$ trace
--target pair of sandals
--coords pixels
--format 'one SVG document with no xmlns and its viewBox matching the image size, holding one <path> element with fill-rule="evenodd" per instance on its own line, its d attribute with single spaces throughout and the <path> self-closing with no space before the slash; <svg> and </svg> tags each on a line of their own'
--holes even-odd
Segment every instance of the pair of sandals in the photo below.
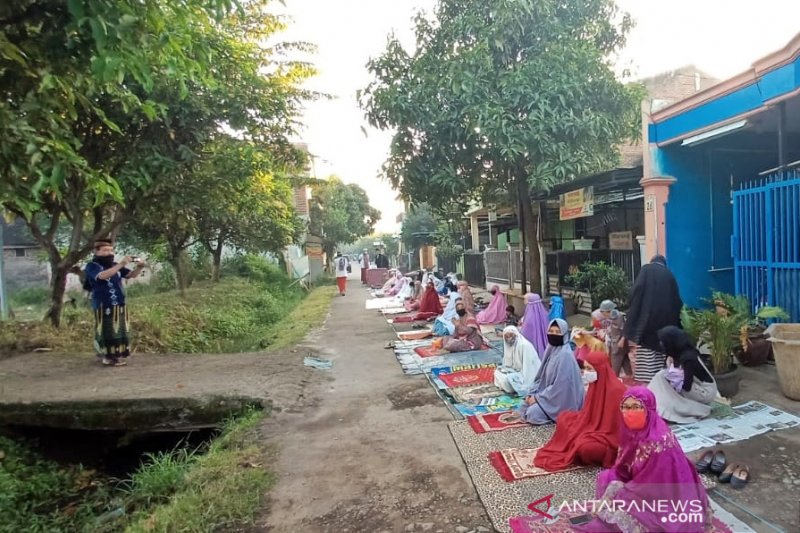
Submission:
<svg viewBox="0 0 800 533">
<path fill-rule="evenodd" d="M 125 360 L 121 359 L 114 360 L 106 358 L 102 358 L 101 362 L 103 366 L 111 366 L 118 367 L 127 366 L 127 362 Z"/>
<path fill-rule="evenodd" d="M 705 452 L 695 464 L 696 469 L 698 473 L 706 473 L 710 472 L 717 475 L 720 483 L 729 483 L 734 489 L 741 489 L 746 485 L 750 477 L 750 467 L 743 464 L 729 464 L 724 451 L 715 449 Z"/>
</svg>

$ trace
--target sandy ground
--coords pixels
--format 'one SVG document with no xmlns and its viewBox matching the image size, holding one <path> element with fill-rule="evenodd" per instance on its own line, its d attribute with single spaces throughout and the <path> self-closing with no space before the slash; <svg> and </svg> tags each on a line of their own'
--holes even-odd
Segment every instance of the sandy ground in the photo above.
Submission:
<svg viewBox="0 0 800 533">
<path fill-rule="evenodd" d="M 311 407 L 278 412 L 266 422 L 263 431 L 278 452 L 276 463 L 279 481 L 270 492 L 268 504 L 256 530 L 280 532 L 385 532 L 404 531 L 459 532 L 492 530 L 447 427 L 452 419 L 423 376 L 404 376 L 391 351 L 383 348 L 392 335 L 385 321 L 377 312 L 364 310 L 364 302 L 369 294 L 361 287 L 356 271 L 350 280 L 347 296 L 334 298 L 331 316 L 322 331 L 307 340 L 311 346 L 333 361 L 333 370 L 317 372 L 331 376 L 329 382 L 308 384 L 305 396 L 313 399 Z"/>
</svg>

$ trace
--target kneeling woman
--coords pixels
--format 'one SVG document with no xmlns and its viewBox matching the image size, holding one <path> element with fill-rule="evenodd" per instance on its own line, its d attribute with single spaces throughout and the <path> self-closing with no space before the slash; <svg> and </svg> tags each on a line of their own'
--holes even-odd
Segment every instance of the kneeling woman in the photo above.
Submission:
<svg viewBox="0 0 800 533">
<path fill-rule="evenodd" d="M 687 334 L 682 330 L 674 326 L 667 326 L 658 332 L 659 339 L 667 356 L 667 369 L 658 372 L 648 386 L 656 398 L 658 414 L 668 421 L 678 423 L 691 423 L 710 415 L 712 403 L 718 394 L 716 383 L 700 357 L 698 350 L 692 345 Z"/>
<path fill-rule="evenodd" d="M 524 402 L 518 412 L 524 420 L 535 425 L 554 423 L 560 414 L 565 411 L 581 409 L 585 395 L 580 369 L 571 349 L 568 344 L 569 329 L 566 321 L 560 319 L 550 322 L 547 336 L 548 346 L 544 354 L 541 366 Z"/>
<path fill-rule="evenodd" d="M 612 466 L 615 462 L 619 445 L 619 406 L 626 388 L 613 372 L 608 354 L 601 351 L 592 351 L 585 355 L 584 362 L 583 382 L 589 383 L 586 399 L 581 410 L 564 412 L 558 417 L 555 433 L 551 440 L 537 452 L 534 462 L 535 466 L 550 471 L 561 471 L 577 465 L 598 465 L 607 468 Z"/>
<path fill-rule="evenodd" d="M 503 364 L 496 369 L 494 379 L 495 385 L 509 393 L 525 396 L 530 389 L 536 377 L 541 364 L 540 359 L 534 347 L 520 332 L 516 326 L 508 326 L 503 330 L 504 346 Z"/>
<path fill-rule="evenodd" d="M 681 532 L 708 531 L 712 523 L 713 515 L 706 492 L 691 461 L 687 457 L 667 424 L 657 413 L 655 395 L 645 387 L 633 387 L 624 394 L 619 410 L 623 425 L 620 438 L 621 445 L 615 466 L 598 474 L 596 498 L 602 501 L 593 521 L 583 526 L 576 526 L 574 530 L 597 532 L 654 532 L 658 531 Z M 670 522 L 670 515 L 683 510 L 701 519 L 681 524 Z"/>
<path fill-rule="evenodd" d="M 459 300 L 455 306 L 457 318 L 453 321 L 455 333 L 450 337 L 443 337 L 443 348 L 450 352 L 465 352 L 479 349 L 483 343 L 479 326 L 474 316 L 466 308 L 463 301 Z"/>
</svg>

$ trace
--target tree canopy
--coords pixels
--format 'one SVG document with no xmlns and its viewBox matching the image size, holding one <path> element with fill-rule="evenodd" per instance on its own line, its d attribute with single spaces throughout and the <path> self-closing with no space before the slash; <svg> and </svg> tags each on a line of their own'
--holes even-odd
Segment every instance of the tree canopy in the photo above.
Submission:
<svg viewBox="0 0 800 533">
<path fill-rule="evenodd" d="M 142 2 L 135 0 L 22 0 L 0 6 L 0 194 L 3 208 L 26 221 L 33 235 L 46 252 L 52 269 L 52 302 L 48 317 L 58 326 L 67 273 L 91 250 L 93 240 L 116 236 L 125 220 L 157 217 L 174 206 L 174 241 L 186 241 L 185 234 L 196 227 L 181 207 L 182 197 L 214 198 L 191 184 L 210 157 L 203 159 L 223 128 L 254 145 L 276 163 L 274 176 L 292 174 L 285 170 L 302 157 L 286 140 L 295 128 L 301 102 L 313 96 L 299 86 L 314 71 L 308 65 L 287 60 L 286 53 L 293 45 L 265 46 L 265 42 L 283 28 L 279 19 L 268 12 L 268 0 L 254 0 L 243 4 L 232 0 L 187 0 L 180 2 Z"/>
<path fill-rule="evenodd" d="M 339 244 L 350 244 L 362 237 L 373 233 L 375 225 L 380 219 L 380 212 L 370 206 L 368 197 L 363 188 L 354 184 L 345 184 L 335 175 L 312 185 L 312 196 L 309 231 L 323 239 L 323 249 L 330 259 Z"/>
<path fill-rule="evenodd" d="M 385 52 L 367 65 L 374 78 L 359 97 L 373 127 L 395 130 L 384 174 L 407 201 L 428 202 L 435 209 L 463 209 L 472 202 L 517 204 L 530 253 L 529 270 L 534 288 L 540 286 L 538 234 L 529 192 L 613 167 L 618 158 L 617 146 L 638 133 L 640 89 L 617 80 L 613 68 L 614 55 L 623 45 L 632 20 L 620 12 L 613 0 L 520 0 L 513 2 L 487 2 L 480 0 L 438 0 L 432 18 L 420 13 L 414 21 L 416 40 L 414 51 L 405 50 L 396 36 L 390 36 Z"/>
</svg>

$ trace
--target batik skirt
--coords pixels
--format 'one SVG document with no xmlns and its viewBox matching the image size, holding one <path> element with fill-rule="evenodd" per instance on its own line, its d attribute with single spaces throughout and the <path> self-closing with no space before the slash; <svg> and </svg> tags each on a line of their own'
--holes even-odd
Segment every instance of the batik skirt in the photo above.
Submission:
<svg viewBox="0 0 800 533">
<path fill-rule="evenodd" d="M 121 357 L 126 357 L 130 355 L 129 341 L 129 330 L 127 310 L 125 305 L 116 305 L 114 306 L 102 306 L 95 310 L 95 326 L 94 345 L 96 353 L 99 357 L 114 359 Z"/>
</svg>

